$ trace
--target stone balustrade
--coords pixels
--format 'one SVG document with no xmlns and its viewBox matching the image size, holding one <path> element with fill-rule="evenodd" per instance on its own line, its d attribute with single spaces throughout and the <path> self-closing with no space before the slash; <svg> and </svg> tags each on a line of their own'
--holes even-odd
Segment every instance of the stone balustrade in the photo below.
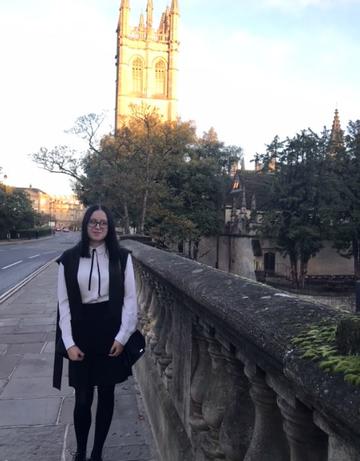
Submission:
<svg viewBox="0 0 360 461">
<path fill-rule="evenodd" d="M 256 282 L 219 271 L 173 254 L 136 242 L 127 240 L 122 244 L 132 251 L 137 281 L 141 328 L 147 338 L 147 352 L 136 366 L 136 374 L 161 456 L 164 461 L 360 461 L 360 388 L 346 383 L 340 373 L 323 372 L 315 362 L 301 357 L 290 343 L 306 326 L 328 319 L 336 320 L 340 313 L 324 306 L 303 301 Z"/>
</svg>

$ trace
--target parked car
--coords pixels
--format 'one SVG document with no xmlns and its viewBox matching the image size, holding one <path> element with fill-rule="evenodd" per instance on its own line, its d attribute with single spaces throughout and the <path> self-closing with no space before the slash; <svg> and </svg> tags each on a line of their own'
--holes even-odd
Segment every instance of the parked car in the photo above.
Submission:
<svg viewBox="0 0 360 461">
<path fill-rule="evenodd" d="M 69 228 L 65 227 L 61 230 L 64 232 L 69 232 Z"/>
</svg>

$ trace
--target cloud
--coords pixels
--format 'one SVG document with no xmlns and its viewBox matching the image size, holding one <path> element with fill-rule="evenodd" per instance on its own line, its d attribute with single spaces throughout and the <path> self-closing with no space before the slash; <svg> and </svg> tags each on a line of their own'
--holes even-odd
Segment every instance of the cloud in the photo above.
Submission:
<svg viewBox="0 0 360 461">
<path fill-rule="evenodd" d="M 266 7 L 288 11 L 296 11 L 301 10 L 312 7 L 325 9 L 335 7 L 344 7 L 348 5 L 355 5 L 360 4 L 360 0 L 263 0 L 262 5 Z"/>
<path fill-rule="evenodd" d="M 313 40 L 303 46 L 308 33 L 284 37 L 272 37 L 258 31 L 252 33 L 240 28 L 219 41 L 217 36 L 212 39 L 195 30 L 183 30 L 183 35 L 180 59 L 180 90 L 179 101 L 182 117 L 196 120 L 200 133 L 214 126 L 221 138 L 229 144 L 237 144 L 244 148 L 247 160 L 251 159 L 256 152 L 263 152 L 266 144 L 270 143 L 276 133 L 281 137 L 291 136 L 302 129 L 310 127 L 320 131 L 324 125 L 331 125 L 334 109 L 339 103 L 340 115 L 349 113 L 349 117 L 358 118 L 356 114 L 356 101 L 360 101 L 360 93 L 355 72 L 347 58 L 359 55 L 358 45 L 349 43 L 345 37 L 341 38 L 334 35 L 333 31 L 319 31 L 319 43 Z M 342 83 L 347 73 L 352 76 L 348 78 L 349 85 L 345 87 Z M 345 125 L 348 119 L 342 119 Z"/>
</svg>

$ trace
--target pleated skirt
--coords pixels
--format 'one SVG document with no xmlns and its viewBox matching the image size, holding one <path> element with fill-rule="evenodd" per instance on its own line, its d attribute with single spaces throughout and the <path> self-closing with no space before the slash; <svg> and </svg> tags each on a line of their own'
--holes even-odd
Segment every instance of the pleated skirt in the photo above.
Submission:
<svg viewBox="0 0 360 461">
<path fill-rule="evenodd" d="M 132 373 L 123 354 L 117 357 L 109 357 L 110 350 L 113 344 L 115 337 L 118 332 L 118 325 L 115 325 L 113 320 L 109 314 L 109 303 L 106 302 L 91 304 L 84 304 L 81 306 L 82 310 L 81 321 L 76 325 L 72 325 L 73 336 L 76 345 L 84 352 L 85 356 L 82 361 L 69 361 L 69 386 L 76 387 L 103 385 L 120 383 L 126 380 Z"/>
</svg>

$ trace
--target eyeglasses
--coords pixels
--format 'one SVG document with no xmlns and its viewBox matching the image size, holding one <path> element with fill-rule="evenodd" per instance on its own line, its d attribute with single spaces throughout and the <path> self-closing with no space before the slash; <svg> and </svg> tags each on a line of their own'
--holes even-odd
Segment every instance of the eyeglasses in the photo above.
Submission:
<svg viewBox="0 0 360 461">
<path fill-rule="evenodd" d="M 104 228 L 108 226 L 108 222 L 104 220 L 101 220 L 99 221 L 95 219 L 90 219 L 88 223 L 88 226 L 91 227 L 96 228 L 98 225 L 100 228 Z"/>
</svg>

